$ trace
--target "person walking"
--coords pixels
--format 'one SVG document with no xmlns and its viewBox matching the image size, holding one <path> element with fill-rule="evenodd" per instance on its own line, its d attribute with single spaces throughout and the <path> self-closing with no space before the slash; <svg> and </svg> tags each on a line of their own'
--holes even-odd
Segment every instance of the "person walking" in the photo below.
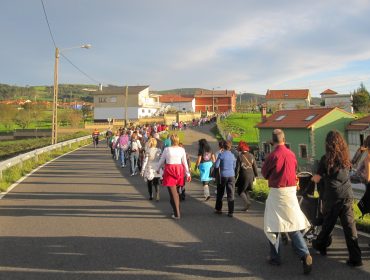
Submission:
<svg viewBox="0 0 370 280">
<path fill-rule="evenodd" d="M 240 141 L 238 145 L 238 149 L 240 153 L 238 156 L 236 166 L 236 186 L 238 194 L 242 199 L 244 204 L 242 211 L 246 211 L 251 207 L 251 202 L 250 191 L 252 191 L 254 181 L 257 176 L 258 178 L 258 173 L 256 161 L 253 155 L 249 151 L 249 147 L 246 142 Z"/>
<path fill-rule="evenodd" d="M 99 137 L 100 133 L 98 129 L 96 127 L 92 133 L 92 138 L 95 149 L 98 145 L 99 141 Z"/>
<path fill-rule="evenodd" d="M 127 130 L 122 130 L 120 136 L 118 140 L 120 150 L 119 154 L 120 162 L 122 168 L 126 166 L 127 153 L 129 146 L 129 139 L 128 132 L 125 131 Z"/>
<path fill-rule="evenodd" d="M 138 162 L 140 151 L 142 148 L 140 141 L 139 142 L 137 134 L 135 131 L 133 134 L 132 132 L 131 140 L 129 144 L 130 150 L 130 158 L 131 176 L 132 176 L 136 175 L 137 165 L 138 167 Z"/>
<path fill-rule="evenodd" d="M 270 257 L 267 262 L 272 265 L 281 265 L 281 233 L 287 233 L 292 241 L 292 245 L 302 261 L 304 274 L 309 274 L 312 269 L 312 258 L 306 244 L 301 231 L 309 227 L 310 224 L 300 208 L 296 194 L 297 187 L 296 182 L 297 161 L 294 153 L 285 146 L 285 137 L 284 132 L 280 129 L 275 129 L 272 134 L 272 141 L 274 149 L 265 160 L 261 170 L 263 177 L 267 179 L 270 190 L 265 204 L 264 223 L 264 230 L 270 245 Z"/>
<path fill-rule="evenodd" d="M 156 139 L 151 137 L 148 141 L 148 149 L 146 149 L 142 167 L 141 174 L 147 182 L 148 191 L 149 195 L 149 200 L 153 200 L 153 185 L 156 193 L 156 201 L 159 201 L 160 197 L 159 186 L 160 177 L 160 173 L 157 173 L 159 161 L 161 153 L 160 149 L 156 148 L 157 143 Z"/>
<path fill-rule="evenodd" d="M 220 168 L 221 179 L 221 183 L 217 187 L 217 193 L 215 209 L 215 214 L 222 214 L 222 201 L 226 187 L 228 206 L 228 216 L 233 218 L 234 206 L 235 180 L 235 174 L 236 160 L 235 156 L 230 152 L 232 144 L 230 141 L 226 141 L 223 152 L 219 154 L 215 164 L 215 168 Z"/>
<path fill-rule="evenodd" d="M 213 166 L 215 162 L 215 157 L 207 140 L 203 138 L 198 141 L 199 146 L 198 153 L 198 157 L 195 165 L 195 169 L 199 168 L 200 174 L 200 179 L 203 185 L 204 195 L 205 202 L 206 201 L 210 199 L 209 182 L 213 179 L 210 175 L 211 169 Z"/>
<path fill-rule="evenodd" d="M 185 174 L 186 176 L 186 180 L 190 183 L 191 178 L 186 158 L 186 154 L 184 148 L 179 147 L 179 137 L 175 134 L 171 135 L 171 140 L 172 146 L 165 148 L 159 161 L 157 173 L 159 173 L 159 170 L 164 164 L 164 168 L 162 186 L 167 187 L 170 197 L 170 201 L 173 211 L 173 215 L 170 217 L 174 219 L 181 219 L 180 208 L 180 203 L 179 196 L 177 192 L 177 186 L 183 186 L 184 182 Z"/>
<path fill-rule="evenodd" d="M 362 266 L 362 262 L 361 251 L 358 244 L 358 239 L 353 209 L 353 200 L 354 198 L 349 173 L 351 165 L 348 146 L 341 134 L 337 131 L 331 131 L 326 135 L 325 146 L 325 154 L 321 159 L 319 163 L 317 173 L 311 178 L 315 183 L 319 183 L 322 179 L 324 183 L 324 190 L 322 195 L 323 203 L 323 224 L 320 233 L 312 243 L 313 248 L 319 251 L 322 255 L 326 255 L 327 248 L 329 239 L 336 223 L 338 218 L 340 219 L 345 237 L 347 247 L 349 254 L 348 265 L 353 267 Z"/>
</svg>

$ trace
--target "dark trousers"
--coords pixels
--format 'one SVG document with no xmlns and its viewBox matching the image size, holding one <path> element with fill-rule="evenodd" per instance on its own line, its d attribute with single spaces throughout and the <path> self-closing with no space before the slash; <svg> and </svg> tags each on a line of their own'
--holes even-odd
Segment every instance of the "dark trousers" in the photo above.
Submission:
<svg viewBox="0 0 370 280">
<path fill-rule="evenodd" d="M 173 213 L 175 217 L 179 217 L 179 213 L 177 212 L 176 205 L 174 200 L 173 193 L 172 193 L 170 188 L 174 188 L 172 187 L 167 187 L 170 198 L 170 202 L 173 212 Z"/>
<path fill-rule="evenodd" d="M 318 236 L 315 242 L 315 249 L 321 250 L 326 248 L 329 243 L 329 239 L 338 218 L 339 217 L 342 225 L 345 237 L 346 243 L 349 253 L 349 260 L 355 262 L 361 262 L 361 251 L 358 245 L 358 239 L 354 216 L 353 207 L 353 199 L 339 199 L 332 202 L 324 201 L 323 206 L 323 213 L 324 219 L 321 231 Z"/>
<path fill-rule="evenodd" d="M 228 204 L 228 213 L 232 214 L 234 211 L 234 205 L 235 185 L 235 178 L 233 177 L 221 177 L 221 182 L 217 186 L 217 193 L 215 209 L 218 211 L 222 211 L 222 200 L 224 195 L 225 189 L 226 188 Z"/>
<path fill-rule="evenodd" d="M 158 192 L 159 178 L 157 177 L 153 178 L 152 180 L 148 180 L 147 182 L 148 192 L 150 197 L 152 198 L 153 196 L 153 185 L 157 194 Z"/>
</svg>

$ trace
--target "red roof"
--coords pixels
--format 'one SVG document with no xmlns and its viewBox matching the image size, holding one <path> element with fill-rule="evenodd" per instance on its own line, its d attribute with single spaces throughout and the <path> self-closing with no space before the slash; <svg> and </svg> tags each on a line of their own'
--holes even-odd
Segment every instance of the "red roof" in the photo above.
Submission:
<svg viewBox="0 0 370 280">
<path fill-rule="evenodd" d="M 323 95 L 321 94 L 331 95 L 329 94 L 334 95 L 338 94 L 338 93 L 330 89 L 326 89 L 325 91 L 320 94 Z"/>
<path fill-rule="evenodd" d="M 266 100 L 275 99 L 308 99 L 310 95 L 309 93 L 309 89 L 297 89 L 295 90 L 267 90 L 266 96 Z"/>
<path fill-rule="evenodd" d="M 235 90 L 197 90 L 195 94 L 195 97 L 227 97 L 236 96 L 236 94 Z"/>
<path fill-rule="evenodd" d="M 309 128 L 315 123 L 330 112 L 334 110 L 339 110 L 345 113 L 351 114 L 347 112 L 338 108 L 316 108 L 312 109 L 287 110 L 278 111 L 272 115 L 264 122 L 259 123 L 256 127 L 261 128 Z"/>
<path fill-rule="evenodd" d="M 370 115 L 369 115 L 362 118 L 352 121 L 346 128 L 346 130 L 356 130 L 361 131 L 366 129 L 370 127 Z"/>
<path fill-rule="evenodd" d="M 166 103 L 181 102 L 190 102 L 195 98 L 191 97 L 186 97 L 178 95 L 163 95 L 159 97 L 159 101 L 162 103 Z"/>
</svg>

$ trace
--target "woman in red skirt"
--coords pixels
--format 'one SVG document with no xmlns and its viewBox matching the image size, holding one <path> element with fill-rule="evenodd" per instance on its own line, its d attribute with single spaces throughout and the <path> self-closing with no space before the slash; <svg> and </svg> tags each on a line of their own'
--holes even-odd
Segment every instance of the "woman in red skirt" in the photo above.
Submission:
<svg viewBox="0 0 370 280">
<path fill-rule="evenodd" d="M 170 202 L 173 209 L 173 214 L 171 217 L 174 219 L 180 219 L 180 203 L 179 198 L 176 186 L 184 186 L 185 174 L 186 176 L 186 180 L 190 183 L 191 178 L 186 158 L 186 154 L 184 148 L 179 146 L 179 137 L 175 134 L 170 137 L 172 144 L 172 146 L 165 148 L 159 161 L 158 168 L 162 167 L 164 165 L 163 179 L 162 184 L 163 186 L 168 188 L 168 191 L 170 195 Z"/>
</svg>

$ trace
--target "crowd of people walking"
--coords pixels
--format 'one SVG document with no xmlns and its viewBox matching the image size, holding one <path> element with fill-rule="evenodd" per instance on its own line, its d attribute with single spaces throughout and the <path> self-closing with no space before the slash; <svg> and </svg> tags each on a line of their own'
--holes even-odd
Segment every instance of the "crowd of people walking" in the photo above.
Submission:
<svg viewBox="0 0 370 280">
<path fill-rule="evenodd" d="M 130 166 L 130 176 L 140 174 L 147 183 L 148 195 L 149 200 L 160 200 L 160 186 L 165 187 L 169 194 L 172 213 L 170 217 L 176 220 L 181 219 L 180 201 L 185 200 L 185 185 L 192 180 L 191 173 L 192 166 L 189 157 L 177 134 L 178 126 L 173 126 L 173 131 L 162 125 L 136 127 L 119 129 L 115 133 L 108 131 L 106 135 L 107 139 L 107 145 L 111 150 L 112 157 L 119 162 L 121 167 Z M 310 226 L 310 222 L 301 209 L 297 197 L 297 161 L 295 155 L 285 144 L 285 133 L 279 129 L 274 129 L 272 136 L 273 151 L 266 156 L 261 171 L 262 175 L 268 182 L 269 192 L 265 207 L 264 222 L 264 229 L 270 248 L 269 265 L 280 265 L 282 261 L 282 239 L 285 235 L 290 237 L 292 244 L 302 263 L 304 274 L 309 274 L 312 268 L 313 261 L 302 232 Z M 318 170 L 312 179 L 315 183 L 323 182 L 323 193 L 319 193 L 323 201 L 323 222 L 321 231 L 312 244 L 313 248 L 325 256 L 329 245 L 328 241 L 338 217 L 341 221 L 349 254 L 348 265 L 353 266 L 362 266 L 361 251 L 359 247 L 352 206 L 353 202 L 353 194 L 349 178 L 350 163 L 348 147 L 340 133 L 332 131 L 327 134 L 325 147 L 326 151 L 319 164 Z M 227 215 L 232 218 L 234 214 L 235 190 L 241 199 L 244 206 L 240 210 L 245 212 L 249 210 L 252 204 L 250 194 L 258 176 L 257 163 L 247 143 L 240 141 L 237 147 L 233 147 L 232 142 L 223 140 L 218 143 L 218 151 L 213 151 L 210 145 L 206 139 L 198 139 L 198 153 L 194 165 L 194 169 L 199 171 L 203 189 L 204 201 L 211 199 L 210 182 L 214 180 L 216 187 L 216 193 L 214 211 L 218 215 L 222 214 L 223 202 L 226 192 L 227 208 Z M 370 161 L 367 159 L 364 177 L 369 182 Z M 161 135 L 164 131 L 166 136 Z"/>
</svg>

